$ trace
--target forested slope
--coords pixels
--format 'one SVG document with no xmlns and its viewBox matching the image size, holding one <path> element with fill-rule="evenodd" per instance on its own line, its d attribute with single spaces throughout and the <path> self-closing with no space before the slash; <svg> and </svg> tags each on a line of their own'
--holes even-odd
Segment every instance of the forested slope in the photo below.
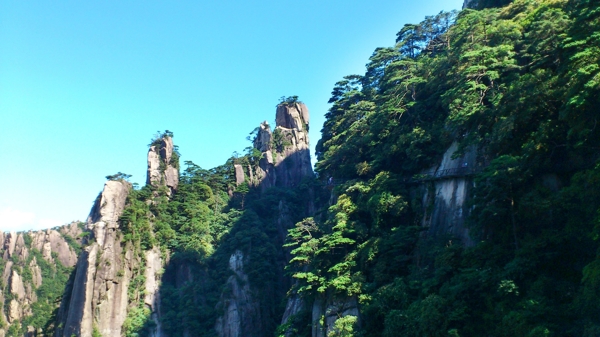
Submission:
<svg viewBox="0 0 600 337">
<path fill-rule="evenodd" d="M 318 149 L 316 170 L 322 180 L 336 181 L 333 202 L 322 216 L 298 224 L 290 234 L 297 290 L 304 298 L 329 301 L 357 299 L 361 311 L 357 316 L 342 313 L 328 331 L 336 335 L 395 336 L 595 336 L 600 334 L 598 296 L 599 276 L 598 243 L 600 155 L 598 116 L 600 80 L 600 9 L 595 1 L 520 0 L 499 8 L 480 0 L 480 10 L 466 9 L 458 13 L 440 13 L 414 25 L 405 25 L 398 33 L 395 47 L 376 49 L 366 67 L 365 75 L 349 75 L 335 85 Z M 428 195 L 445 192 L 434 185 L 444 176 L 437 174 L 443 154 L 454 147 L 454 159 L 475 154 L 474 169 L 466 162 L 448 180 L 467 180 L 465 207 L 459 209 L 469 238 L 457 236 L 454 228 L 432 230 L 430 220 L 438 206 Z M 295 326 L 300 332 L 305 321 Z"/>
</svg>

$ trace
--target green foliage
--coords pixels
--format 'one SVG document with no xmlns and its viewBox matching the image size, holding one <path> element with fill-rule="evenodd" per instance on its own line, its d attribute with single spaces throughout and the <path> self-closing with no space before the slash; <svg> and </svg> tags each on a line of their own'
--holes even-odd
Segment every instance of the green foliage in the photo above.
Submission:
<svg viewBox="0 0 600 337">
<path fill-rule="evenodd" d="M 123 324 L 122 328 L 126 337 L 133 337 L 144 336 L 148 334 L 148 326 L 147 326 L 150 321 L 151 310 L 143 304 L 141 306 L 137 306 L 129 309 L 127 316 Z"/>
<path fill-rule="evenodd" d="M 305 219 L 289 231 L 287 246 L 292 248 L 290 271 L 298 282 L 295 290 L 305 298 L 354 297 L 360 301 L 363 325 L 355 328 L 364 336 L 551 336 L 593 336 L 600 330 L 598 295 L 599 278 L 598 247 L 600 207 L 598 170 L 600 131 L 596 126 L 600 84 L 600 11 L 592 1 L 543 0 L 475 1 L 479 10 L 466 9 L 459 13 L 441 13 L 416 24 L 405 25 L 398 34 L 395 47 L 375 49 L 363 75 L 350 75 L 335 84 L 317 152 L 316 172 L 325 179 L 335 178 L 334 201 L 323 218 Z M 431 168 L 454 140 L 459 144 L 454 158 L 474 149 L 478 152 L 477 164 L 485 168 L 473 178 L 469 192 L 468 225 L 474 244 L 466 247 L 457 237 L 423 234 L 421 225 L 431 212 L 423 202 L 425 193 L 438 193 L 435 189 L 406 182 Z"/>
<path fill-rule="evenodd" d="M 63 237 L 68 244 L 70 248 L 72 248 L 76 253 L 78 255 L 81 253 L 82 247 L 80 243 L 78 242 L 76 238 L 74 238 L 67 234 L 63 234 Z"/>
<path fill-rule="evenodd" d="M 369 58 L 364 75 L 348 75 L 334 85 L 317 151 L 316 172 L 324 181 L 332 177 L 331 194 L 314 199 L 320 210 L 312 215 L 306 197 L 320 194 L 311 178 L 294 188 L 261 189 L 253 183 L 235 184 L 234 163 L 255 169 L 263 154 L 250 146 L 244 155 L 235 154 L 226 164 L 208 171 L 186 161 L 177 192 L 167 197 L 164 189 L 149 186 L 131 191 L 120 221 L 123 240 L 137 262 L 128 291 L 130 305 L 124 329 L 125 336 L 147 336 L 154 327 L 150 310 L 144 303 L 144 252 L 157 246 L 170 259 L 161 284 L 161 325 L 168 336 L 215 336 L 214 320 L 222 314 L 233 280 L 248 285 L 260 303 L 254 310 L 263 334 L 309 336 L 313 322 L 308 310 L 302 311 L 277 328 L 287 292 L 311 301 L 357 300 L 362 317 L 341 314 L 329 331 L 331 336 L 593 336 L 600 332 L 600 244 L 600 167 L 598 115 L 600 79 L 600 11 L 593 0 L 482 0 L 475 3 L 478 10 L 443 12 L 400 28 L 394 47 L 377 48 Z M 465 178 L 470 203 L 464 208 L 471 242 L 448 234 L 436 234 L 424 227 L 433 210 L 423 202 L 440 193 L 434 181 L 419 185 L 414 179 L 438 164 L 452 142 L 459 144 L 454 157 L 477 150 L 478 174 Z M 32 250 L 44 274 L 44 283 L 37 291 L 39 302 L 32 304 L 33 315 L 22 323 L 46 329 L 69 271 L 62 266 L 50 267 Z M 247 281 L 229 271 L 229 257 L 241 251 Z M 291 142 L 278 128 L 273 133 L 273 148 L 282 153 Z M 166 131 L 153 137 L 150 146 L 161 147 L 172 132 Z M 14 264 L 26 281 L 33 276 L 22 262 Z M 298 104 L 298 96 L 282 97 L 278 105 Z M 179 154 L 176 148 L 171 164 L 179 168 Z M 21 333 L 21 324 L 13 324 L 9 333 Z M 285 262 L 294 287 L 281 270 Z M 108 180 L 128 179 L 119 172 Z M 4 291 L 7 302 L 13 297 Z"/>
<path fill-rule="evenodd" d="M 31 249 L 29 261 L 34 258 L 41 271 L 42 283 L 36 290 L 37 301 L 30 304 L 32 315 L 22 319 L 23 326 L 32 326 L 36 330 L 41 329 L 44 334 L 51 335 L 54 331 L 54 325 L 59 304 L 67 287 L 67 283 L 74 269 L 63 266 L 61 262 L 55 258 L 53 264 L 48 263 L 37 249 Z M 24 269 L 29 270 L 28 266 Z"/>
<path fill-rule="evenodd" d="M 273 133 L 272 136 L 272 140 L 274 147 L 275 148 L 277 152 L 283 152 L 284 149 L 288 146 L 292 145 L 291 140 L 287 139 L 285 135 L 280 129 L 276 128 Z"/>
<path fill-rule="evenodd" d="M 278 106 L 280 105 L 289 106 L 287 105 L 292 105 L 296 103 L 301 103 L 301 101 L 299 101 L 298 96 L 287 96 L 289 97 L 282 96 L 279 101 Z"/>
<path fill-rule="evenodd" d="M 112 175 L 110 175 L 106 176 L 106 179 L 110 181 L 124 181 L 122 180 L 128 181 L 131 177 L 132 175 L 127 174 L 120 172 L 117 173 Z"/>
<path fill-rule="evenodd" d="M 95 326 L 93 326 L 92 337 L 102 337 L 102 336 L 97 326 L 93 325 Z"/>
<path fill-rule="evenodd" d="M 23 330 L 21 322 L 20 322 L 17 321 L 13 323 L 6 332 L 6 336 L 9 337 L 19 337 L 23 336 Z"/>
<path fill-rule="evenodd" d="M 275 188 L 261 192 L 253 183 L 235 184 L 234 163 L 252 167 L 257 166 L 262 153 L 248 148 L 245 156 L 233 156 L 225 165 L 207 171 L 189 160 L 181 175 L 177 191 L 169 197 L 162 191 L 150 185 L 130 192 L 125 208 L 119 220 L 122 235 L 128 250 L 132 250 L 139 267 L 134 269 L 128 292 L 131 307 L 128 312 L 125 326 L 126 336 L 144 336 L 151 332 L 154 324 L 144 303 L 144 252 L 157 246 L 169 259 L 161 284 L 161 326 L 167 334 L 174 336 L 189 334 L 196 336 L 214 336 L 214 321 L 223 311 L 222 295 L 227 293 L 228 278 L 232 275 L 229 269 L 229 257 L 238 250 L 244 254 L 244 271 L 248 278 L 254 296 L 262 299 L 259 308 L 260 325 L 267 331 L 274 332 L 277 326 L 278 320 L 284 309 L 285 284 L 281 282 L 284 276 L 281 266 L 285 263 L 285 254 L 279 248 L 283 244 L 278 223 L 279 214 L 285 204 L 285 217 L 297 222 L 304 213 L 302 193 L 306 194 L 312 182 L 307 180 L 297 187 L 297 191 Z M 153 146 L 160 146 L 157 141 Z"/>
<path fill-rule="evenodd" d="M 351 337 L 355 336 L 354 331 L 354 326 L 357 321 L 357 316 L 348 315 L 339 318 L 336 320 L 333 329 L 328 333 L 327 337 Z"/>
</svg>

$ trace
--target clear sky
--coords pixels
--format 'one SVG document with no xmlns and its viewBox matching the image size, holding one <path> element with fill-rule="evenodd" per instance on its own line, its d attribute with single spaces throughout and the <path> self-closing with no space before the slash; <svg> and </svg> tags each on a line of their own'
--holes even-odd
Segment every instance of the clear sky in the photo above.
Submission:
<svg viewBox="0 0 600 337">
<path fill-rule="evenodd" d="M 352 1 L 345 0 L 167 1 L 0 1 L 0 133 L 0 231 L 48 228 L 76 220 L 85 220 L 95 198 L 102 189 L 106 176 L 120 171 L 133 175 L 131 182 L 145 183 L 147 146 L 156 131 L 171 130 L 184 160 L 190 160 L 206 169 L 225 163 L 234 151 L 242 152 L 249 144 L 245 136 L 264 120 L 274 121 L 276 104 L 281 96 L 298 95 L 311 111 L 311 141 L 313 148 L 319 138 L 333 84 L 347 74 L 364 74 L 364 67 L 375 47 L 393 46 L 396 34 L 405 23 L 419 23 L 425 16 L 461 7 L 463 0 L 390 1 L 386 0 Z"/>
</svg>

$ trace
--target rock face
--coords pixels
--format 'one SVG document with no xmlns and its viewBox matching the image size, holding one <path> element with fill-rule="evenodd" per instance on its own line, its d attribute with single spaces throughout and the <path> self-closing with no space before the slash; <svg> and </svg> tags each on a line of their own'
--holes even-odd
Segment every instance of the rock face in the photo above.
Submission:
<svg viewBox="0 0 600 337">
<path fill-rule="evenodd" d="M 274 132 L 266 121 L 260 124 L 253 145 L 262 155 L 257 165 L 245 167 L 239 164 L 235 164 L 235 175 L 237 186 L 246 181 L 249 185 L 259 187 L 263 192 L 272 187 L 280 187 L 291 188 L 297 187 L 304 178 L 314 176 L 310 159 L 308 131 L 309 121 L 309 111 L 305 104 L 299 103 L 281 104 L 276 109 L 276 126 Z M 252 296 L 252 282 L 244 272 L 243 267 L 245 258 L 243 252 L 237 250 L 230 256 L 229 267 L 234 273 L 228 280 L 227 285 L 230 291 L 221 296 L 219 309 L 223 311 L 223 315 L 219 317 L 215 325 L 215 329 L 220 337 L 253 336 L 260 336 L 259 332 L 263 330 L 260 324 L 262 320 L 259 305 L 260 300 Z M 294 225 L 288 214 L 288 205 L 281 201 L 278 208 L 278 216 L 276 222 L 279 246 L 283 244 L 288 229 Z M 304 308 L 304 303 L 298 297 L 292 297 L 288 302 L 283 319 L 283 324 L 291 316 Z M 312 194 L 306 197 L 307 204 L 306 215 L 310 216 L 314 209 L 312 202 Z M 283 264 L 274 268 L 281 268 L 277 272 L 283 277 Z"/>
<path fill-rule="evenodd" d="M 465 225 L 465 219 L 467 218 L 469 210 L 465 202 L 469 195 L 470 190 L 473 184 L 472 180 L 467 174 L 475 169 L 476 161 L 476 153 L 475 149 L 470 149 L 462 156 L 458 158 L 452 159 L 453 154 L 458 150 L 458 146 L 455 141 L 447 150 L 444 154 L 440 164 L 434 170 L 434 176 L 440 176 L 440 178 L 432 181 L 433 189 L 426 189 L 423 199 L 424 209 L 429 209 L 432 211 L 425 211 L 422 225 L 428 229 L 428 235 L 432 237 L 438 237 L 441 235 L 447 235 L 461 240 L 462 244 L 469 246 L 474 244 Z M 450 174 L 444 177 L 445 173 L 457 173 L 455 174 Z"/>
<path fill-rule="evenodd" d="M 148 152 L 147 161 L 148 165 L 147 172 L 147 179 L 146 184 L 158 187 L 163 186 L 167 186 L 167 193 L 170 195 L 177 189 L 179 180 L 178 157 L 175 156 L 172 138 L 168 136 L 165 136 L 160 139 L 156 140 L 150 148 Z"/>
<path fill-rule="evenodd" d="M 145 277 L 143 305 L 150 310 L 156 327 L 153 336 L 160 336 L 159 308 L 160 298 L 158 290 L 164 261 L 160 252 L 156 247 L 139 254 L 134 254 L 134 248 L 129 244 L 124 244 L 123 235 L 120 229 L 118 220 L 125 208 L 127 197 L 131 189 L 131 184 L 123 180 L 107 182 L 91 210 L 87 222 L 87 229 L 92 235 L 92 241 L 81 253 L 76 265 L 75 275 L 63 298 L 58 314 L 58 327 L 55 333 L 56 337 L 69 337 L 73 336 L 90 337 L 95 333 L 99 333 L 103 336 L 119 337 L 123 335 L 122 328 L 132 303 L 128 293 L 129 286 L 136 275 L 141 274 Z"/>
<path fill-rule="evenodd" d="M 44 262 L 46 266 L 54 266 L 59 263 L 68 268 L 73 267 L 78 258 L 74 247 L 81 245 L 79 235 L 81 231 L 79 223 L 75 222 L 59 228 L 40 231 L 33 231 L 17 233 L 13 232 L 9 233 L 0 232 L 0 257 L 4 260 L 0 262 L 0 274 L 2 278 L 0 285 L 0 321 L 6 322 L 8 325 L 0 329 L 0 336 L 4 336 L 8 328 L 13 324 L 21 322 L 25 318 L 35 314 L 31 305 L 38 301 L 36 290 L 45 283 L 40 262 Z M 6 301 L 6 294 L 10 294 L 12 300 Z M 32 330 L 34 327 L 21 327 L 25 330 Z"/>
<path fill-rule="evenodd" d="M 308 133 L 309 121 L 309 111 L 305 104 L 300 102 L 296 103 L 278 105 L 276 112 L 276 128 L 272 132 L 270 126 L 266 121 L 260 124 L 257 135 L 253 142 L 254 148 L 261 152 L 262 156 L 257 167 L 249 167 L 246 174 L 239 174 L 236 166 L 236 180 L 244 177 L 251 185 L 260 186 L 263 191 L 271 187 L 297 187 L 303 178 L 313 176 L 313 172 L 310 158 Z M 253 178 L 248 181 L 248 176 Z"/>
<path fill-rule="evenodd" d="M 464 0 L 463 6 L 462 7 L 463 9 L 468 8 L 475 8 L 477 5 L 477 1 L 475 0 Z"/>
<path fill-rule="evenodd" d="M 124 208 L 127 195 L 131 188 L 129 182 L 122 181 L 109 181 L 105 184 L 104 189 L 96 200 L 88 218 L 87 227 L 93 234 L 95 241 L 85 248 L 79 257 L 70 293 L 65 294 L 59 313 L 60 323 L 55 336 L 92 336 L 93 330 L 97 329 L 103 336 L 121 336 L 121 328 L 126 316 L 128 303 L 127 292 L 131 270 L 132 260 L 130 254 L 124 253 L 121 246 L 120 235 L 118 231 L 118 219 Z"/>
<path fill-rule="evenodd" d="M 331 333 L 334 333 L 334 325 L 338 318 L 349 316 L 360 317 L 358 301 L 353 297 L 347 299 L 324 301 L 316 300 L 313 305 L 312 312 L 312 337 L 325 337 L 330 336 Z"/>
<path fill-rule="evenodd" d="M 243 272 L 244 260 L 244 254 L 238 250 L 231 255 L 229 262 L 229 267 L 234 273 L 227 281 L 227 286 L 230 290 L 229 296 L 222 296 L 221 300 L 218 306 L 224 310 L 223 316 L 219 317 L 215 325 L 215 329 L 219 336 L 235 337 L 250 336 L 254 336 L 256 332 L 263 330 L 256 324 L 261 321 L 257 300 L 252 298 L 251 291 L 248 281 L 248 276 Z"/>
<path fill-rule="evenodd" d="M 164 262 L 161 256 L 160 250 L 155 247 L 145 253 L 146 268 L 144 272 L 145 280 L 145 292 L 144 303 L 150 310 L 152 314 L 150 318 L 156 327 L 154 331 L 151 332 L 153 337 L 157 337 L 161 336 L 160 311 L 160 294 L 159 290 L 160 286 L 160 279 Z"/>
<path fill-rule="evenodd" d="M 50 263 L 54 263 L 52 253 L 55 253 L 57 258 L 64 266 L 73 267 L 77 261 L 77 255 L 65 240 L 64 235 L 68 235 L 73 238 L 78 238 L 82 231 L 82 230 L 75 221 L 67 226 L 61 228 L 60 233 L 57 231 L 52 229 L 48 229 L 44 231 L 32 232 L 30 233 L 32 240 L 32 247 L 43 253 L 43 258 Z"/>
</svg>

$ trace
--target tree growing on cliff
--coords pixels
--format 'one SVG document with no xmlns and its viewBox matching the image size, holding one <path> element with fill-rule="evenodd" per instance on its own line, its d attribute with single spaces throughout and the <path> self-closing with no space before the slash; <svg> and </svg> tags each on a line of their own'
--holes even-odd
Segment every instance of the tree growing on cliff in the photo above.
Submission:
<svg viewBox="0 0 600 337">
<path fill-rule="evenodd" d="M 125 173 L 119 172 L 118 173 L 111 175 L 106 176 L 105 178 L 110 181 L 129 181 L 129 179 L 133 176 Z"/>
</svg>

